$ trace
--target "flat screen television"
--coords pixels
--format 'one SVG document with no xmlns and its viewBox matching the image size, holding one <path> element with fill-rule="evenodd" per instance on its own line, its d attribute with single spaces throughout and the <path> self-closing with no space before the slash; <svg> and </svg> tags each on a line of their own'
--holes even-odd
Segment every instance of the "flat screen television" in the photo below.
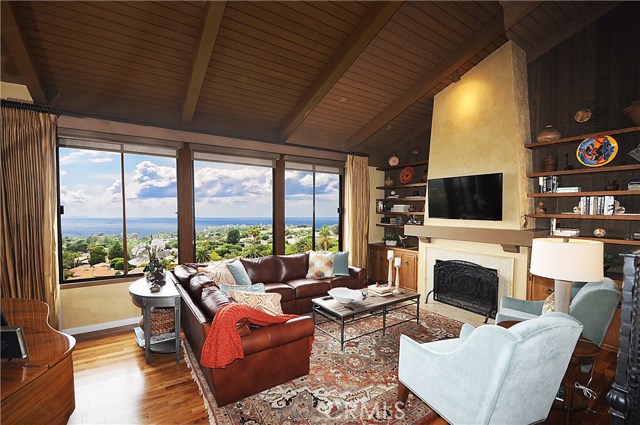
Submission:
<svg viewBox="0 0 640 425">
<path fill-rule="evenodd" d="M 428 212 L 430 218 L 502 221 L 503 191 L 503 173 L 488 174 L 429 179 L 427 183 Z"/>
</svg>

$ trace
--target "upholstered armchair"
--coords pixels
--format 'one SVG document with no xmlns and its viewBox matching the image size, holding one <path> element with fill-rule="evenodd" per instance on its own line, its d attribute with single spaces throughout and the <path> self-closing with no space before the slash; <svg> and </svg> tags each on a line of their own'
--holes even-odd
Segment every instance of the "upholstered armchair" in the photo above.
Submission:
<svg viewBox="0 0 640 425">
<path fill-rule="evenodd" d="M 621 298 L 620 291 L 612 279 L 605 277 L 603 281 L 586 283 L 574 282 L 572 286 L 572 299 L 568 313 L 582 323 L 584 327 L 582 335 L 599 346 L 602 344 L 608 328 Z M 511 320 L 522 321 L 540 316 L 542 312 L 544 301 L 526 301 L 505 296 L 501 298 L 498 312 L 496 316 L 496 323 Z"/>
<path fill-rule="evenodd" d="M 450 424 L 531 424 L 546 419 L 582 329 L 582 325 L 578 321 L 563 313 L 554 312 L 514 325 L 508 329 L 494 325 L 486 325 L 475 328 L 468 324 L 463 325 L 459 338 L 420 344 L 405 335 L 401 335 L 398 377 L 398 400 L 405 403 L 410 392 L 422 400 L 434 411 Z"/>
</svg>

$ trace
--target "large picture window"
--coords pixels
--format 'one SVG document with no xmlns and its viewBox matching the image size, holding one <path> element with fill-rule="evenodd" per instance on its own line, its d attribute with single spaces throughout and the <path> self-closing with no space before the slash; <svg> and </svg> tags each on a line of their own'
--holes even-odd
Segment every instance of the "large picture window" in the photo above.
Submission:
<svg viewBox="0 0 640 425">
<path fill-rule="evenodd" d="M 332 170 L 327 167 L 319 167 L 302 164 L 287 164 L 287 169 L 285 173 L 285 223 L 286 227 L 285 246 L 285 253 L 290 254 L 305 252 L 311 250 L 319 250 L 338 251 L 340 247 L 340 216 L 339 211 L 341 195 L 340 190 L 341 181 L 338 169 Z M 324 168 L 328 171 L 319 171 Z"/>
<path fill-rule="evenodd" d="M 269 161 L 247 161 L 243 164 L 215 161 L 195 160 L 194 165 L 194 183 L 196 246 L 196 262 L 201 263 L 208 263 L 237 257 L 254 258 L 272 254 L 273 248 L 273 171 Z M 252 162 L 257 165 L 246 164 Z M 238 162 L 243 160 L 235 158 Z"/>
<path fill-rule="evenodd" d="M 149 251 L 152 246 L 162 262 L 169 267 L 177 262 L 177 222 L 176 167 L 175 150 L 172 157 L 134 153 L 129 153 L 123 145 L 91 142 L 70 142 L 61 144 L 58 153 L 59 158 L 61 258 L 62 281 L 67 282 L 127 275 L 142 273 L 149 260 Z M 74 145 L 89 145 L 96 148 L 78 147 Z M 165 148 L 168 154 L 173 151 Z"/>
</svg>

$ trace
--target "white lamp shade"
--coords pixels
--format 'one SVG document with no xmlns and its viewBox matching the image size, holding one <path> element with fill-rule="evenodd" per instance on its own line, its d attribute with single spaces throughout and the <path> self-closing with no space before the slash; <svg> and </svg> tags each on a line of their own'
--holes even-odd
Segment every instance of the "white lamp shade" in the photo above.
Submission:
<svg viewBox="0 0 640 425">
<path fill-rule="evenodd" d="M 598 241 L 554 238 L 539 238 L 532 241 L 532 248 L 530 270 L 531 274 L 539 276 L 558 280 L 588 282 L 604 280 L 603 265 L 604 244 Z"/>
<path fill-rule="evenodd" d="M 392 250 L 388 250 L 387 253 L 387 259 L 390 260 L 394 258 L 394 251 Z"/>
</svg>

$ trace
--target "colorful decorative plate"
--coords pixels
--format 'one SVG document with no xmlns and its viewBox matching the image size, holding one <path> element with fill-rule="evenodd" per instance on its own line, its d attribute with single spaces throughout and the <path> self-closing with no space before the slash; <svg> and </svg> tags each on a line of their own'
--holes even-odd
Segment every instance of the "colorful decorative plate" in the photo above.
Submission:
<svg viewBox="0 0 640 425">
<path fill-rule="evenodd" d="M 411 182 L 413 178 L 414 174 L 414 169 L 409 166 L 402 169 L 399 176 L 400 183 L 405 184 L 407 184 Z"/>
<path fill-rule="evenodd" d="M 618 150 L 618 145 L 615 139 L 610 136 L 595 136 L 597 137 L 586 139 L 581 142 L 576 151 L 576 157 L 580 163 L 588 167 L 597 167 L 605 165 L 614 159 Z"/>
</svg>

